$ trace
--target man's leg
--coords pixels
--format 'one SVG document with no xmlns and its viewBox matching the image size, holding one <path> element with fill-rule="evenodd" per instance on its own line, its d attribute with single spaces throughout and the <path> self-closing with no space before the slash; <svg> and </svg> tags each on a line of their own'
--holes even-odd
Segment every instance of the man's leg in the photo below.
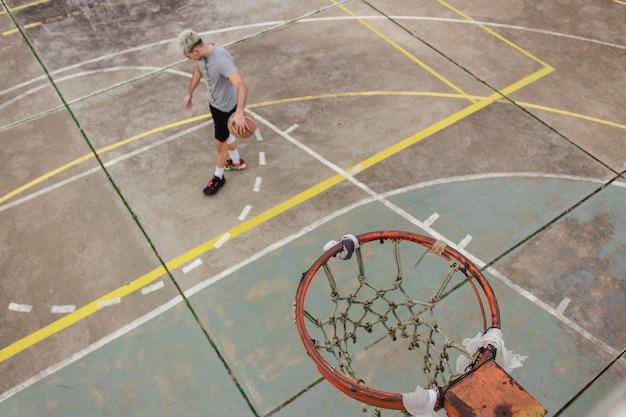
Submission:
<svg viewBox="0 0 626 417">
<path fill-rule="evenodd" d="M 240 170 L 245 169 L 246 165 L 245 161 L 240 157 L 237 147 L 237 142 L 234 136 L 231 134 L 228 139 L 227 142 L 229 159 L 226 162 L 225 170 Z"/>
<path fill-rule="evenodd" d="M 217 153 L 216 165 L 217 169 L 224 169 L 227 160 L 229 155 L 228 151 L 230 146 L 226 141 L 222 142 L 216 139 L 215 142 Z M 235 144 L 235 150 L 236 148 L 236 142 Z"/>
<path fill-rule="evenodd" d="M 216 193 L 225 183 L 224 173 L 226 162 L 228 155 L 228 146 L 225 142 L 221 142 L 216 139 L 215 143 L 217 151 L 216 166 L 213 177 L 206 186 L 203 191 L 205 195 L 212 195 Z"/>
</svg>

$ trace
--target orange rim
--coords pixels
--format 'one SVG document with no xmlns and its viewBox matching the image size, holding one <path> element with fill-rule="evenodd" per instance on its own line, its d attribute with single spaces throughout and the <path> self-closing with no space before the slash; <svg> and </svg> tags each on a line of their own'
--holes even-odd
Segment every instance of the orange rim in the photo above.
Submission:
<svg viewBox="0 0 626 417">
<path fill-rule="evenodd" d="M 321 255 L 303 275 L 297 288 L 295 300 L 295 323 L 301 340 L 308 354 L 316 364 L 321 375 L 343 393 L 361 402 L 377 407 L 396 410 L 405 410 L 402 400 L 402 394 L 378 390 L 355 382 L 339 372 L 325 360 L 317 350 L 308 331 L 305 323 L 304 306 L 307 291 L 310 284 L 323 264 L 343 250 L 343 246 L 339 243 Z M 446 246 L 441 256 L 449 260 L 454 259 L 460 263 L 478 283 L 488 302 L 491 319 L 491 325 L 487 326 L 485 314 L 481 299 L 476 286 L 472 284 L 480 305 L 483 316 L 483 332 L 490 328 L 500 328 L 500 315 L 497 301 L 492 289 L 480 270 L 463 255 L 451 247 Z M 414 233 L 399 231 L 378 231 L 361 234 L 356 237 L 360 244 L 378 240 L 399 239 L 414 242 L 430 249 L 436 243 L 435 239 Z"/>
</svg>

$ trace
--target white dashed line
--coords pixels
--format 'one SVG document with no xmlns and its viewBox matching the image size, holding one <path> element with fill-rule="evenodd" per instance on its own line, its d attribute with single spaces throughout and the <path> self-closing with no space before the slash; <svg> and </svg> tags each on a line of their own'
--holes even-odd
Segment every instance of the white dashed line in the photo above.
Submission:
<svg viewBox="0 0 626 417">
<path fill-rule="evenodd" d="M 255 183 L 253 189 L 254 192 L 259 192 L 261 187 L 262 179 L 261 177 L 256 177 Z"/>
<path fill-rule="evenodd" d="M 605 351 L 612 355 L 617 355 L 618 351 L 588 331 L 572 320 L 558 313 L 557 309 L 555 309 L 529 291 L 512 282 L 509 278 L 505 276 L 491 267 L 486 270 L 505 284 L 527 299 L 553 316 L 559 319 L 563 323 L 591 342 Z"/>
<path fill-rule="evenodd" d="M 350 173 L 350 175 L 354 175 L 356 174 L 363 168 L 361 164 L 358 164 Z"/>
<path fill-rule="evenodd" d="M 214 244 L 214 248 L 216 248 L 216 249 L 220 247 L 229 239 L 231 235 L 227 232 Z"/>
<path fill-rule="evenodd" d="M 53 305 L 51 309 L 51 313 L 56 314 L 66 314 L 74 312 L 76 310 L 76 306 L 74 305 Z"/>
<path fill-rule="evenodd" d="M 257 128 L 255 132 L 255 135 L 258 142 L 264 141 L 263 140 L 263 139 L 260 129 Z"/>
<path fill-rule="evenodd" d="M 23 304 L 15 303 L 10 303 L 8 307 L 9 310 L 19 312 L 26 313 L 30 313 L 32 310 L 32 305 Z"/>
<path fill-rule="evenodd" d="M 142 288 L 141 291 L 142 295 L 146 295 L 164 288 L 165 284 L 162 280 L 150 285 Z"/>
<path fill-rule="evenodd" d="M 115 305 L 121 303 L 121 298 L 117 297 L 119 298 L 115 298 L 103 301 L 97 303 L 98 308 L 103 308 Z"/>
<path fill-rule="evenodd" d="M 265 153 L 263 152 L 259 152 L 259 165 L 264 166 L 262 165 L 266 165 L 266 160 Z"/>
<path fill-rule="evenodd" d="M 195 259 L 195 260 L 187 265 L 182 269 L 183 273 L 187 274 L 189 272 L 202 264 L 202 263 L 201 259 Z"/>
<path fill-rule="evenodd" d="M 285 134 L 289 134 L 290 133 L 299 127 L 299 125 L 298 124 L 294 124 L 284 131 Z"/>
<path fill-rule="evenodd" d="M 424 221 L 424 225 L 428 227 L 432 225 L 440 216 L 438 213 L 433 213 L 428 219 Z"/>
<path fill-rule="evenodd" d="M 458 245 L 461 248 L 466 248 L 468 244 L 472 241 L 473 237 L 472 236 L 468 234 L 463 239 Z"/>
<path fill-rule="evenodd" d="M 252 207 L 251 205 L 246 205 L 244 209 L 242 211 L 238 219 L 241 221 L 244 221 L 248 215 Z"/>
<path fill-rule="evenodd" d="M 565 310 L 569 305 L 571 301 L 572 300 L 567 297 L 565 297 L 561 302 L 556 309 L 556 313 L 559 315 L 563 315 L 563 314 Z"/>
</svg>

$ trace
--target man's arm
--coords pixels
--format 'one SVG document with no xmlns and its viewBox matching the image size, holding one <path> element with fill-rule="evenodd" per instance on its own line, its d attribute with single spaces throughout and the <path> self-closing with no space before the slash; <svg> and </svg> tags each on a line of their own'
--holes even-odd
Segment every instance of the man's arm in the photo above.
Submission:
<svg viewBox="0 0 626 417">
<path fill-rule="evenodd" d="M 202 77 L 202 74 L 197 64 L 194 66 L 194 71 L 188 88 L 188 92 L 184 100 L 184 106 L 188 111 L 193 107 L 192 98 L 194 92 Z"/>
<path fill-rule="evenodd" d="M 237 89 L 237 104 L 233 120 L 238 132 L 241 134 L 245 133 L 245 125 L 244 110 L 246 105 L 248 89 L 246 84 L 242 77 L 237 70 L 228 77 L 231 82 Z"/>
</svg>

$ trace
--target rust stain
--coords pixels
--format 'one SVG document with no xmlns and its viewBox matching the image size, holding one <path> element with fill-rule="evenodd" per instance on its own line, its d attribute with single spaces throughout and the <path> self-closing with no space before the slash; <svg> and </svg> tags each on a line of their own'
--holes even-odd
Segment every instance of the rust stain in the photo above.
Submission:
<svg viewBox="0 0 626 417">
<path fill-rule="evenodd" d="M 547 411 L 509 375 L 493 361 L 489 361 L 451 386 L 444 395 L 444 407 L 449 417 L 543 417 Z"/>
</svg>

